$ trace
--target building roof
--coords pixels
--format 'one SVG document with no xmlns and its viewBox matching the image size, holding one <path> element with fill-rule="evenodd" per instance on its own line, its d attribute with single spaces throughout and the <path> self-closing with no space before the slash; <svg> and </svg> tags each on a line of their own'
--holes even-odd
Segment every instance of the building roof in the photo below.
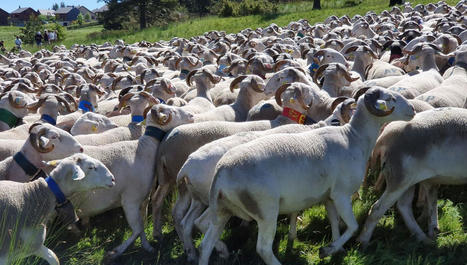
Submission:
<svg viewBox="0 0 467 265">
<path fill-rule="evenodd" d="M 106 5 L 102 6 L 101 8 L 97 8 L 91 11 L 94 13 L 100 13 L 108 11 L 108 6 Z"/>
<path fill-rule="evenodd" d="M 66 7 L 60 8 L 54 12 L 56 13 L 54 14 L 66 14 L 70 12 L 70 11 L 76 7 L 73 6 L 68 6 Z"/>
<path fill-rule="evenodd" d="M 19 8 L 11 12 L 11 14 L 18 14 L 23 12 L 29 9 L 33 9 L 29 7 L 24 7 L 26 8 Z"/>
<path fill-rule="evenodd" d="M 38 9 L 38 12 L 42 15 L 50 16 L 54 16 L 55 14 L 55 10 L 43 9 Z"/>
</svg>

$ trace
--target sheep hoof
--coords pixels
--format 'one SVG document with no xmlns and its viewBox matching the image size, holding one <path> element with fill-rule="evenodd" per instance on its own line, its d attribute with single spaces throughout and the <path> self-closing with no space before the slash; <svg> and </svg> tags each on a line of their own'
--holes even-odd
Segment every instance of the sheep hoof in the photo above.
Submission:
<svg viewBox="0 0 467 265">
<path fill-rule="evenodd" d="M 153 236 L 154 240 L 158 240 L 156 241 L 161 242 L 162 240 L 162 234 L 161 232 L 157 230 L 153 230 Z"/>
<path fill-rule="evenodd" d="M 143 244 L 143 248 L 146 249 L 144 250 L 150 253 L 154 253 L 155 251 L 155 249 L 151 246 L 150 245 L 144 246 Z"/>
<path fill-rule="evenodd" d="M 330 255 L 331 253 L 332 255 L 332 247 L 321 247 L 319 251 L 319 255 L 320 259 L 322 259 Z"/>
<path fill-rule="evenodd" d="M 105 259 L 107 262 L 112 261 L 119 257 L 120 255 L 120 253 L 119 252 L 115 250 L 110 250 L 112 251 L 108 251 L 105 256 Z"/>
<path fill-rule="evenodd" d="M 191 255 L 188 255 L 187 260 L 188 264 L 198 264 L 198 256 L 195 254 Z"/>
</svg>

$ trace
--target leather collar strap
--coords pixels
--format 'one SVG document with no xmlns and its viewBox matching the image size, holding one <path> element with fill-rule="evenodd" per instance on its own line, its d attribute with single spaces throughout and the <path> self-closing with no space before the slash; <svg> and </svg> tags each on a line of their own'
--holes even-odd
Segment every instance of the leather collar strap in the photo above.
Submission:
<svg viewBox="0 0 467 265">
<path fill-rule="evenodd" d="M 94 112 L 94 108 L 92 104 L 93 103 L 89 103 L 91 102 L 85 100 L 81 100 L 79 103 L 79 109 L 83 110 L 85 113 L 91 111 L 89 112 Z"/>
<path fill-rule="evenodd" d="M 40 169 L 33 165 L 21 152 L 17 152 L 13 157 L 13 159 L 22 169 L 27 175 L 31 177 L 30 180 L 34 180 L 41 177 L 45 177 L 45 173 Z"/>
<path fill-rule="evenodd" d="M 166 132 L 156 127 L 151 126 L 147 126 L 145 131 L 144 135 L 152 137 L 156 139 L 160 142 L 161 142 L 166 134 Z"/>
<path fill-rule="evenodd" d="M 331 121 L 331 126 L 340 126 L 341 125 L 339 120 L 338 119 L 334 119 L 332 120 Z"/>
<path fill-rule="evenodd" d="M 56 124 L 56 120 L 51 117 L 50 115 L 44 114 L 41 116 L 41 120 L 42 120 L 50 124 L 55 126 Z"/>
<path fill-rule="evenodd" d="M 5 109 L 0 108 L 0 121 L 2 121 L 8 125 L 11 128 L 15 127 L 18 123 L 19 119 L 12 113 L 9 111 Z"/>
<path fill-rule="evenodd" d="M 45 179 L 45 180 L 47 183 L 49 188 L 55 196 L 57 203 L 60 205 L 66 202 L 67 201 L 65 196 L 61 190 L 56 182 L 50 176 Z"/>
<path fill-rule="evenodd" d="M 313 119 L 293 109 L 286 107 L 284 107 L 283 110 L 282 115 L 298 123 L 299 124 L 303 124 L 308 125 L 317 123 Z"/>
<path fill-rule="evenodd" d="M 144 117 L 141 115 L 133 115 L 132 118 L 131 122 L 136 123 L 138 123 L 144 121 Z"/>
</svg>

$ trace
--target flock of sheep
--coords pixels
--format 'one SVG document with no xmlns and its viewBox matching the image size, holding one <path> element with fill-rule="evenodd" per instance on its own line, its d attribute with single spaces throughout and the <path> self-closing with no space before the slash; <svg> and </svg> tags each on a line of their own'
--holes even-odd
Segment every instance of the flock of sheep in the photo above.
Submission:
<svg viewBox="0 0 467 265">
<path fill-rule="evenodd" d="M 254 30 L 246 29 L 237 34 L 214 31 L 189 39 L 176 38 L 155 43 L 141 42 L 129 45 L 117 40 L 115 44 L 59 46 L 32 54 L 27 51 L 0 57 L 0 265 L 33 255 L 43 258 L 50 264 L 60 264 L 56 255 L 44 245 L 47 221 L 57 216 L 63 225 L 89 224 L 89 218 L 121 206 L 133 234 L 109 253 L 111 258 L 119 257 L 139 236 L 144 250 L 153 251 L 144 232 L 144 222 L 149 204 L 154 225 L 153 237 L 162 237 L 162 207 L 167 194 L 177 191 L 177 200 L 172 209 L 174 225 L 189 262 L 207 265 L 214 247 L 222 257 L 228 257 L 229 251 L 219 237 L 230 217 L 235 216 L 258 224 L 257 252 L 267 265 L 281 264 L 272 252 L 278 214 L 290 215 L 289 247 L 296 237 L 296 221 L 300 211 L 317 204 L 325 204 L 332 231 L 332 244 L 320 250 L 321 258 L 339 252 L 359 228 L 352 210 L 352 195 L 357 192 L 369 170 L 380 172 L 376 186 L 385 186 L 384 193 L 373 206 L 357 240 L 363 245 L 367 245 L 379 219 L 395 203 L 410 231 L 421 241 L 432 241 L 438 227 L 437 208 L 437 189 L 440 184 L 467 184 L 467 171 L 464 154 L 467 149 L 467 56 L 467 0 L 463 0 L 453 7 L 441 1 L 435 4 L 395 7 L 378 15 L 373 12 L 351 18 L 330 16 L 322 23 L 311 25 L 304 19 L 279 28 L 276 24 Z M 424 206 L 423 220 L 428 227 L 426 234 L 416 221 L 411 208 L 417 183 L 419 187 L 417 198 Z M 195 227 L 205 234 L 198 255 L 191 236 Z M 342 235 L 339 227 L 340 219 L 347 226 Z"/>
</svg>

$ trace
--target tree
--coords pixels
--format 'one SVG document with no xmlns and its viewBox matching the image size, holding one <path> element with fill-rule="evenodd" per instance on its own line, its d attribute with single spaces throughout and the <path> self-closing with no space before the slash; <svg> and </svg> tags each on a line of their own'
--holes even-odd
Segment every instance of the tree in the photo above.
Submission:
<svg viewBox="0 0 467 265">
<path fill-rule="evenodd" d="M 320 0 L 314 0 L 313 3 L 313 8 L 311 8 L 315 10 L 316 9 L 320 10 L 321 9 Z"/>
<path fill-rule="evenodd" d="M 138 24 L 140 29 L 144 29 L 149 25 L 161 25 L 165 24 L 172 19 L 170 16 L 175 8 L 178 4 L 178 0 L 103 0 L 107 5 L 108 11 L 104 12 L 100 20 L 104 25 L 104 29 L 119 29 L 128 28 L 133 29 L 136 23 Z"/>
<path fill-rule="evenodd" d="M 56 11 L 57 10 L 59 9 L 59 5 L 56 3 L 54 3 L 52 7 L 52 9 Z"/>
<path fill-rule="evenodd" d="M 60 3 L 60 8 L 64 8 L 65 7 L 65 3 L 63 2 Z"/>
<path fill-rule="evenodd" d="M 88 22 L 91 20 L 90 14 L 88 13 L 86 13 L 84 17 L 85 21 Z"/>
<path fill-rule="evenodd" d="M 25 26 L 20 29 L 20 34 L 19 34 L 23 42 L 31 44 L 34 43 L 34 38 L 36 33 L 39 32 L 43 32 L 44 30 L 44 26 L 42 22 L 38 16 L 31 15 Z"/>
<path fill-rule="evenodd" d="M 79 13 L 77 17 L 77 23 L 80 25 L 82 25 L 84 21 L 84 17 L 83 17 L 82 13 Z"/>
<path fill-rule="evenodd" d="M 390 0 L 389 6 L 400 5 L 404 4 L 403 3 L 403 1 L 401 0 Z"/>
</svg>

